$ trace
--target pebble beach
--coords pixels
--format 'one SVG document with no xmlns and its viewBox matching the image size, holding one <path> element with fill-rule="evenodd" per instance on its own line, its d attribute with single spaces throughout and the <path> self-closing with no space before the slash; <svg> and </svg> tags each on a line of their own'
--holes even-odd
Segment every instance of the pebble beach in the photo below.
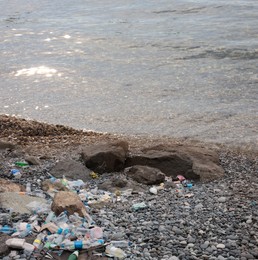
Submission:
<svg viewBox="0 0 258 260">
<path fill-rule="evenodd" d="M 122 240 L 129 241 L 133 244 L 123 249 L 126 254 L 126 259 L 222 259 L 258 259 L 258 207 L 257 203 L 258 163 L 256 154 L 240 152 L 223 147 L 217 148 L 220 164 L 225 172 L 224 177 L 208 182 L 193 181 L 193 186 L 189 188 L 184 188 L 179 192 L 172 184 L 157 189 L 157 194 L 150 193 L 150 185 L 136 184 L 132 192 L 122 193 L 119 197 L 114 194 L 112 202 L 97 208 L 89 208 L 89 214 L 97 225 L 102 228 L 104 233 L 108 240 Z M 75 130 L 61 126 L 54 126 L 2 116 L 1 140 L 15 143 L 15 149 L 2 149 L 0 153 L 1 160 L 0 173 L 0 178 L 25 186 L 29 181 L 32 191 L 41 190 L 43 181 L 50 178 L 50 172 L 57 162 L 66 158 L 72 158 L 79 161 L 79 148 L 81 144 L 113 140 L 121 138 L 120 136 L 97 134 Z M 28 221 L 32 213 L 17 213 L 6 206 L 1 208 L 0 225 L 12 225 L 20 221 Z M 22 175 L 21 179 L 15 179 L 10 176 L 10 171 L 16 161 L 24 161 L 24 159 L 28 155 L 37 157 L 40 161 L 40 165 L 32 165 L 22 170 Z M 20 251 L 12 257 L 4 244 L 7 236 L 2 234 L 1 239 L 3 245 L 0 252 L 2 259 L 44 259 L 45 256 L 32 256 L 28 258 Z M 111 173 L 104 173 L 96 179 L 91 179 L 86 184 L 87 189 L 101 188 L 109 180 L 115 176 Z M 142 142 L 128 138 L 133 150 L 141 149 Z M 102 252 L 92 252 L 89 259 L 102 259 L 108 257 Z M 136 203 L 143 203 L 147 206 L 138 210 L 131 208 Z M 156 144 L 161 140 L 145 140 L 145 146 Z M 123 172 L 115 174 L 116 179 L 122 179 L 126 178 Z M 55 259 L 67 259 L 67 254 L 64 254 Z M 39 220 L 44 221 L 44 217 L 40 216 Z M 87 259 L 82 256 L 78 259 Z M 173 142 L 180 142 L 178 139 Z M 42 132 L 38 133 L 39 128 Z"/>
</svg>

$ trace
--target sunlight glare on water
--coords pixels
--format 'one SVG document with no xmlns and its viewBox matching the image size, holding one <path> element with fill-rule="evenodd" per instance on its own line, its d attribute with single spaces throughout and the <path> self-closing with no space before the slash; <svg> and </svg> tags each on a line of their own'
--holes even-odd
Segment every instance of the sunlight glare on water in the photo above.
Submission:
<svg viewBox="0 0 258 260">
<path fill-rule="evenodd" d="M 14 114 L 24 117 L 86 129 L 106 132 L 132 134 L 144 134 L 157 136 L 188 137 L 202 140 L 231 143 L 258 143 L 258 100 L 258 40 L 257 36 L 258 12 L 258 1 L 244 0 L 213 1 L 209 0 L 155 1 L 142 1 L 114 0 L 98 1 L 76 0 L 51 1 L 17 0 L 0 2 L 0 62 L 1 75 L 0 92 L 1 113 Z"/>
</svg>

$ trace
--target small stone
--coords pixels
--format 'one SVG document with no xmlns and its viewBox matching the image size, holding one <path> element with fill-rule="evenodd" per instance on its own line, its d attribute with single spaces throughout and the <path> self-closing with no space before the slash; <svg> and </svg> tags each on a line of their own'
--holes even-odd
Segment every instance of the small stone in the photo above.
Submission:
<svg viewBox="0 0 258 260">
<path fill-rule="evenodd" d="M 251 224 L 252 223 L 252 219 L 248 219 L 246 222 L 247 224 Z"/>
<path fill-rule="evenodd" d="M 182 235 L 183 234 L 182 230 L 178 228 L 175 226 L 171 229 L 178 235 Z"/>
<path fill-rule="evenodd" d="M 200 203 L 196 205 L 195 208 L 197 210 L 204 208 L 202 207 L 204 206 Z"/>
<path fill-rule="evenodd" d="M 195 245 L 192 243 L 190 243 L 186 246 L 189 248 L 193 248 Z"/>
<path fill-rule="evenodd" d="M 223 244 L 217 244 L 216 248 L 217 247 L 219 249 L 224 249 L 225 247 L 225 245 Z"/>
<path fill-rule="evenodd" d="M 225 198 L 227 197 L 220 197 L 218 200 L 218 202 L 223 203 L 225 203 L 227 199 Z"/>
<path fill-rule="evenodd" d="M 189 238 L 188 236 L 188 243 L 195 243 L 196 239 L 190 236 Z"/>
<path fill-rule="evenodd" d="M 209 245 L 209 241 L 205 241 L 201 246 L 202 249 L 206 249 Z"/>
<path fill-rule="evenodd" d="M 217 259 L 220 260 L 226 260 L 226 258 L 225 258 L 221 255 L 219 255 Z"/>
<path fill-rule="evenodd" d="M 172 256 L 167 260 L 178 260 L 180 259 L 176 256 Z"/>
</svg>

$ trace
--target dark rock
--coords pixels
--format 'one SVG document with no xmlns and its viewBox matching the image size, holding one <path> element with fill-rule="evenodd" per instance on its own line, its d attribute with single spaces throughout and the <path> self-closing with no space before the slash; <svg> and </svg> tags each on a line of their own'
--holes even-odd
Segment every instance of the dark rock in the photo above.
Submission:
<svg viewBox="0 0 258 260">
<path fill-rule="evenodd" d="M 26 161 L 31 165 L 39 165 L 40 163 L 40 161 L 37 157 L 33 156 L 27 156 L 29 155 L 25 156 L 25 161 Z"/>
<path fill-rule="evenodd" d="M 58 162 L 57 162 L 55 166 L 51 169 L 50 174 L 57 178 L 62 178 L 64 174 L 66 178 L 75 180 L 80 179 L 84 181 L 89 181 L 87 180 L 91 179 L 90 175 L 91 170 L 87 169 L 83 164 L 79 162 L 69 158 L 66 159 Z"/>
<path fill-rule="evenodd" d="M 82 152 L 82 159 L 83 159 L 86 166 L 92 170 L 98 173 L 111 172 L 121 171 L 124 167 L 125 160 L 128 152 L 128 143 L 123 141 L 119 141 L 121 142 L 107 143 L 100 143 L 96 145 L 93 145 L 85 147 Z"/>
<path fill-rule="evenodd" d="M 13 143 L 9 142 L 7 142 L 0 140 L 0 150 L 9 149 L 13 150 L 15 147 L 15 145 Z"/>
<path fill-rule="evenodd" d="M 138 182 L 143 184 L 150 185 L 159 184 L 165 181 L 165 175 L 158 169 L 146 166 L 137 165 L 129 168 L 127 172 L 128 177 L 129 177 Z"/>
<path fill-rule="evenodd" d="M 112 185 L 115 187 L 122 188 L 126 187 L 127 183 L 128 183 L 126 179 L 118 178 L 113 178 L 112 181 Z"/>
<path fill-rule="evenodd" d="M 9 248 L 5 243 L 6 240 L 10 238 L 10 236 L 3 234 L 0 233 L 0 257 L 3 256 L 5 256 L 9 254 L 10 253 L 10 249 Z"/>
<path fill-rule="evenodd" d="M 184 175 L 188 179 L 199 179 L 202 181 L 209 181 L 218 178 L 222 177 L 224 175 L 224 171 L 219 164 L 219 159 L 217 153 L 211 150 L 202 147 L 188 146 L 184 146 L 176 145 L 173 147 L 168 147 L 160 146 L 152 147 L 144 149 L 141 153 L 131 155 L 127 158 L 126 163 L 126 167 L 137 165 L 144 165 L 156 168 L 160 170 L 168 176 L 176 177 L 179 174 Z"/>
</svg>

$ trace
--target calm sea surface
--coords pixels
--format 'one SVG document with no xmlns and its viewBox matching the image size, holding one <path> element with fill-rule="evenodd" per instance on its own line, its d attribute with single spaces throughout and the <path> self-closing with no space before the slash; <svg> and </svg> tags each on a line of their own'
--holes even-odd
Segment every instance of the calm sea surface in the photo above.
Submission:
<svg viewBox="0 0 258 260">
<path fill-rule="evenodd" d="M 0 8 L 0 113 L 17 115 L 38 120 L 98 131 L 131 134 L 145 134 L 157 136 L 187 137 L 209 141 L 228 143 L 258 143 L 258 1 L 254 0 L 179 0 L 141 0 L 107 0 L 103 1 L 69 0 L 17 0 L 7 1 L 1 0 Z"/>
</svg>

